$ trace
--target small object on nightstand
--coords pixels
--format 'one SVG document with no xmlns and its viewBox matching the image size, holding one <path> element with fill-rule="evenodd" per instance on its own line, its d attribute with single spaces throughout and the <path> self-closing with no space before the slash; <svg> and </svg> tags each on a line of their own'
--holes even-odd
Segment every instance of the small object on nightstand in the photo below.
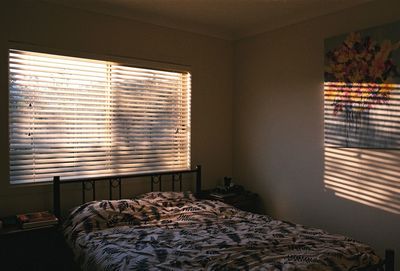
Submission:
<svg viewBox="0 0 400 271">
<path fill-rule="evenodd" d="M 225 176 L 224 179 L 224 186 L 226 187 L 230 187 L 231 185 L 232 178 L 230 177 Z"/>
<path fill-rule="evenodd" d="M 58 219 L 54 215 L 47 211 L 43 211 L 41 212 L 29 213 L 25 214 L 21 214 L 17 215 L 17 219 L 23 229 L 26 229 L 40 227 L 54 225 L 58 224 Z"/>
</svg>

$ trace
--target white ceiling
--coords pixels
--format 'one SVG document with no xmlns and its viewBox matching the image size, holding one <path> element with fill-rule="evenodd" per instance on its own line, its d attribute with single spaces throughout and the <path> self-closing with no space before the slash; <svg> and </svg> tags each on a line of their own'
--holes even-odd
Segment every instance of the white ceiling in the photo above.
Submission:
<svg viewBox="0 0 400 271">
<path fill-rule="evenodd" d="M 92 11 L 104 14 L 128 18 L 143 22 L 226 39 L 237 39 L 271 30 L 320 16 L 332 13 L 368 2 L 373 0 L 45 0 L 45 1 L 85 10 Z"/>
</svg>

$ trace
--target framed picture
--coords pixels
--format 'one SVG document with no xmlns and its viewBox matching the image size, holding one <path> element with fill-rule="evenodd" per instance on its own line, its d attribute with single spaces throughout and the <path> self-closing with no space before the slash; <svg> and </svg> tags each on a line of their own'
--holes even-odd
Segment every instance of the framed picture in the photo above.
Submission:
<svg viewBox="0 0 400 271">
<path fill-rule="evenodd" d="M 325 40 L 324 96 L 324 119 L 325 147 L 400 149 L 400 21 L 394 23 L 329 38 Z"/>
</svg>

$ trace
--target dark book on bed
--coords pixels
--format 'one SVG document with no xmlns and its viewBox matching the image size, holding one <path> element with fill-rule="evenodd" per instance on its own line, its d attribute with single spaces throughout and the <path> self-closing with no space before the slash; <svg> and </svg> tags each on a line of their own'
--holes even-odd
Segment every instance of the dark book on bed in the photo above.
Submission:
<svg viewBox="0 0 400 271">
<path fill-rule="evenodd" d="M 54 215 L 47 211 L 43 211 L 41 212 L 37 212 L 17 215 L 17 219 L 23 229 L 27 229 L 31 228 L 48 226 L 57 224 L 58 223 L 58 219 Z"/>
</svg>

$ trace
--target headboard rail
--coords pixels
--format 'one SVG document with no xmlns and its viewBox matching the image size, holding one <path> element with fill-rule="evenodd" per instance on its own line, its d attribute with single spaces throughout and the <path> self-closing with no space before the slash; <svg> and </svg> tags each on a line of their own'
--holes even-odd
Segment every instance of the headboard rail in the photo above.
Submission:
<svg viewBox="0 0 400 271">
<path fill-rule="evenodd" d="M 158 184 L 158 188 L 161 192 L 162 186 L 162 182 L 163 176 L 172 176 L 172 191 L 175 191 L 175 182 L 179 182 L 179 191 L 182 191 L 182 186 L 183 174 L 195 174 L 196 177 L 195 190 L 196 195 L 201 193 L 201 166 L 197 165 L 195 169 L 180 170 L 174 171 L 168 171 L 148 173 L 142 173 L 96 177 L 62 180 L 60 176 L 53 176 L 53 211 L 55 216 L 61 219 L 61 184 L 81 183 L 82 197 L 82 203 L 86 202 L 86 191 L 92 191 L 92 200 L 96 200 L 96 183 L 102 181 L 108 181 L 109 199 L 113 199 L 113 190 L 118 187 L 118 198 L 121 199 L 122 195 L 122 181 L 134 181 L 141 178 L 150 177 L 151 191 L 154 191 L 154 185 Z"/>
</svg>

